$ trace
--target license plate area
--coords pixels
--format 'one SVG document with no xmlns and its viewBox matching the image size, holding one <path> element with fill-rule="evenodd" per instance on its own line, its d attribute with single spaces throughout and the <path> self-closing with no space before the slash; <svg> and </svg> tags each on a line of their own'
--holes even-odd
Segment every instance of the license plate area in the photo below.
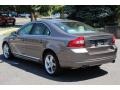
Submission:
<svg viewBox="0 0 120 90">
<path fill-rule="evenodd" d="M 100 39 L 102 40 L 90 40 L 91 47 L 102 47 L 108 45 L 109 45 L 108 40 L 104 39 Z"/>
</svg>

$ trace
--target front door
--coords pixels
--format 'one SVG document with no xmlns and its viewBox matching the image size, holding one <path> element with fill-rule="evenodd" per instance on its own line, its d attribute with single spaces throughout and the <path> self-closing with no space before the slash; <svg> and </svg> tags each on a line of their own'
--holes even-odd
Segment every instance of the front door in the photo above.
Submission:
<svg viewBox="0 0 120 90">
<path fill-rule="evenodd" d="M 25 54 L 25 50 L 26 46 L 24 42 L 24 38 L 29 35 L 30 32 L 33 26 L 32 22 L 31 24 L 28 24 L 24 26 L 18 31 L 16 35 L 14 35 L 10 38 L 11 40 L 10 39 L 11 43 L 11 48 L 13 52 L 13 53 L 21 55 L 24 55 Z"/>
<path fill-rule="evenodd" d="M 24 38 L 24 44 L 26 45 L 25 48 L 25 53 L 26 55 L 31 57 L 32 58 L 37 60 L 41 60 L 42 57 L 41 57 L 44 46 L 46 42 L 45 39 L 46 36 L 49 36 L 49 32 L 50 33 L 48 28 L 46 28 L 48 27 L 44 25 L 46 24 L 41 23 L 38 23 L 34 24 L 34 25 L 30 33 L 30 34 L 25 37 Z"/>
</svg>

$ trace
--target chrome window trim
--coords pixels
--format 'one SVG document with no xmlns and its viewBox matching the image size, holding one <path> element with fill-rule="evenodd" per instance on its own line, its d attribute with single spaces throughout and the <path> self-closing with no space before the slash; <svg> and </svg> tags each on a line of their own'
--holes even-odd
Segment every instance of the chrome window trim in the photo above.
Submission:
<svg viewBox="0 0 120 90">
<path fill-rule="evenodd" d="M 20 37 L 21 35 L 18 33 L 27 26 L 31 24 L 33 25 L 32 27 L 33 29 L 34 24 L 34 22 L 29 22 L 31 23 L 28 23 L 24 25 L 19 29 L 18 29 L 17 33 Z M 30 35 L 28 34 L 23 34 L 26 35 Z"/>
<path fill-rule="evenodd" d="M 51 36 L 51 31 L 49 26 L 45 23 L 41 21 L 37 22 L 30 22 L 26 24 L 19 29 L 18 29 L 17 34 L 20 36 Z M 28 34 L 22 35 L 18 34 L 18 32 L 26 26 L 26 25 L 33 24 L 33 25 L 32 29 L 34 26 L 34 24 L 38 24 L 36 23 L 41 23 L 45 25 L 48 29 L 50 33 L 48 34 L 50 35 L 36 35 Z"/>
<path fill-rule="evenodd" d="M 41 24 L 40 23 L 45 25 L 48 29 L 49 31 L 49 35 L 40 35 L 43 36 L 51 36 L 51 31 L 49 26 L 45 23 L 41 21 L 37 22 L 34 23 L 39 24 L 37 23 Z"/>
</svg>

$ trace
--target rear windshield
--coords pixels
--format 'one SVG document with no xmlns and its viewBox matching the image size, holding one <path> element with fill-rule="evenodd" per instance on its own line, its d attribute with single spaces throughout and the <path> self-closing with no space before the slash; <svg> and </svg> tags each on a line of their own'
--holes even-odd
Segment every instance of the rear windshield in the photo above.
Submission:
<svg viewBox="0 0 120 90">
<path fill-rule="evenodd" d="M 65 32 L 70 34 L 74 34 L 85 33 L 91 33 L 95 32 L 95 29 L 92 27 L 83 23 L 79 22 L 60 22 L 58 23 L 54 23 L 56 26 Z"/>
</svg>

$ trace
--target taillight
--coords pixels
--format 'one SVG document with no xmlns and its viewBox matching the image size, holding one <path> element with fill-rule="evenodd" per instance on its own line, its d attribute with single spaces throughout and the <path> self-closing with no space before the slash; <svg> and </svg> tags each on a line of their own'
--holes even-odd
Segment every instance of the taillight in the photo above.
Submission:
<svg viewBox="0 0 120 90">
<path fill-rule="evenodd" d="M 115 44 L 115 39 L 116 39 L 114 35 L 112 38 L 112 44 Z"/>
<path fill-rule="evenodd" d="M 67 46 L 70 47 L 85 47 L 85 39 L 82 35 L 81 37 L 79 37 L 73 40 L 69 41 L 69 42 Z"/>
</svg>

